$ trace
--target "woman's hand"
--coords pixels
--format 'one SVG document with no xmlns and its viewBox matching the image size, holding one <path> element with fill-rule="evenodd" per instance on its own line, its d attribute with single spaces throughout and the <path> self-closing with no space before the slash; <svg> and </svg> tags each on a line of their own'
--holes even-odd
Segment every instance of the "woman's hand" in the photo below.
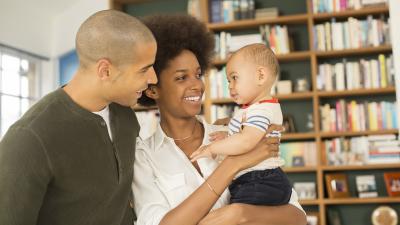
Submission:
<svg viewBox="0 0 400 225">
<path fill-rule="evenodd" d="M 225 206 L 214 211 L 212 211 L 200 221 L 198 225 L 236 225 L 240 224 L 242 210 L 241 209 L 240 204 L 231 204 L 226 206 Z"/>
<path fill-rule="evenodd" d="M 238 166 L 238 171 L 251 167 L 256 165 L 262 161 L 268 158 L 275 157 L 279 157 L 279 151 L 280 137 L 265 137 L 258 143 L 254 149 L 247 153 L 241 155 L 233 156 L 229 156 L 225 159 L 229 160 L 233 160 L 234 164 Z M 272 124 L 268 129 L 267 134 L 268 134 L 274 131 L 282 131 L 284 130 L 283 126 Z"/>
</svg>

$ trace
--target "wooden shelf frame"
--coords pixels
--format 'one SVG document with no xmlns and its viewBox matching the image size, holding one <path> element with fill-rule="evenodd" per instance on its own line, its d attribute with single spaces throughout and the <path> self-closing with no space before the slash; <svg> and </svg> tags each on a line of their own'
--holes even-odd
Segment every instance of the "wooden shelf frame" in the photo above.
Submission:
<svg viewBox="0 0 400 225">
<path fill-rule="evenodd" d="M 156 110 L 159 108 L 156 106 L 143 106 L 137 105 L 133 107 L 133 108 L 135 112 L 141 111 Z"/>
<path fill-rule="evenodd" d="M 355 96 L 374 95 L 375 95 L 395 94 L 396 90 L 395 87 L 387 87 L 385 88 L 378 88 L 364 89 L 366 88 L 360 89 L 349 90 L 337 91 L 318 91 L 317 94 L 320 98 L 335 98 L 340 97 Z"/>
<path fill-rule="evenodd" d="M 340 18 L 357 17 L 355 18 L 371 15 L 388 14 L 389 10 L 388 6 L 386 4 L 384 5 L 371 7 L 367 7 L 356 10 L 352 9 L 338 12 L 328 13 L 321 13 L 313 14 L 313 19 L 318 22 L 321 21 L 326 21 L 331 19 L 332 18 Z"/>
<path fill-rule="evenodd" d="M 363 198 L 353 197 L 351 198 L 344 198 L 342 199 L 338 198 L 332 199 L 326 198 L 328 199 L 323 199 L 324 204 L 327 205 L 344 205 L 363 204 L 373 204 L 392 203 L 400 203 L 400 197 L 387 197 L 367 198 Z"/>
<path fill-rule="evenodd" d="M 369 47 L 365 47 L 354 49 L 333 50 L 329 51 L 315 51 L 316 56 L 319 58 L 330 58 L 351 56 L 355 56 L 368 55 L 373 54 L 388 53 L 392 51 L 392 49 L 391 45 L 381 45 L 383 46 Z"/>
<path fill-rule="evenodd" d="M 377 170 L 396 169 L 400 169 L 400 164 L 398 163 L 394 163 L 392 164 L 374 164 L 354 165 L 350 165 L 330 166 L 321 166 L 320 169 L 324 171 L 345 171 L 364 170 Z"/>
<path fill-rule="evenodd" d="M 272 97 L 276 98 L 281 101 L 290 100 L 308 99 L 312 100 L 314 94 L 312 93 L 314 92 L 296 92 L 289 94 L 285 94 L 275 95 Z M 232 104 L 235 102 L 230 98 L 218 98 L 216 99 L 211 99 L 211 103 L 214 104 Z"/>
<path fill-rule="evenodd" d="M 210 30 L 214 31 L 229 30 L 235 30 L 247 28 L 255 28 L 261 25 L 268 24 L 307 24 L 308 14 L 299 14 L 295 15 L 279 16 L 275 18 L 258 19 L 254 19 L 240 20 L 227 23 L 211 23 L 207 24 L 207 26 Z"/>
<path fill-rule="evenodd" d="M 311 52 L 309 51 L 295 51 L 285 54 L 278 54 L 276 55 L 278 59 L 279 62 L 302 61 L 300 60 L 310 60 L 311 54 Z M 213 60 L 213 65 L 216 66 L 222 66 L 226 64 L 227 63 L 227 59 L 221 59 L 217 58 Z"/>
<path fill-rule="evenodd" d="M 379 135 L 392 134 L 396 134 L 399 132 L 398 129 L 387 129 L 385 130 L 377 130 L 359 131 L 355 131 L 335 132 L 325 132 L 323 131 L 317 134 L 318 135 L 322 138 L 326 138 L 345 137 L 361 136 L 372 135 Z"/>
</svg>

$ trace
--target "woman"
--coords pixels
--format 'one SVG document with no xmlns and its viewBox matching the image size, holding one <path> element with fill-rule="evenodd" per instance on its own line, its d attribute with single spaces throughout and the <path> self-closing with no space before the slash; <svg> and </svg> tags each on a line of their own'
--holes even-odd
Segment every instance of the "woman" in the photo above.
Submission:
<svg viewBox="0 0 400 225">
<path fill-rule="evenodd" d="M 160 123 L 154 135 L 147 139 L 138 143 L 136 153 L 133 188 L 138 225 L 162 224 L 181 225 L 191 225 L 200 224 L 204 225 L 263 224 L 305 224 L 305 215 L 297 201 L 297 196 L 294 191 L 289 205 L 272 207 L 241 204 L 226 205 L 229 198 L 229 194 L 226 189 L 238 171 L 256 164 L 266 158 L 277 155 L 279 139 L 265 139 L 252 151 L 244 155 L 228 157 L 219 164 L 211 159 L 203 158 L 192 164 L 188 158 L 200 145 L 209 143 L 209 133 L 223 129 L 219 126 L 210 125 L 195 116 L 200 113 L 202 96 L 204 91 L 202 76 L 209 64 L 213 49 L 213 38 L 202 23 L 189 16 L 169 16 L 165 15 L 146 18 L 144 22 L 154 34 L 157 42 L 157 53 L 154 68 L 158 78 L 158 84 L 147 89 L 145 93 L 139 101 L 143 105 L 157 104 L 160 112 Z"/>
</svg>

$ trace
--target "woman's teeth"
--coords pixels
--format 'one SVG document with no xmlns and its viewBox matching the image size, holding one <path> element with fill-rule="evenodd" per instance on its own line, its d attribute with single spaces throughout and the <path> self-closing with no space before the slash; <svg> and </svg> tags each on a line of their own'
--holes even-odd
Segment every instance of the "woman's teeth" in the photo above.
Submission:
<svg viewBox="0 0 400 225">
<path fill-rule="evenodd" d="M 184 100 L 189 101 L 191 101 L 196 102 L 200 100 L 200 96 L 192 96 L 194 97 L 190 96 L 192 97 L 185 97 Z"/>
</svg>

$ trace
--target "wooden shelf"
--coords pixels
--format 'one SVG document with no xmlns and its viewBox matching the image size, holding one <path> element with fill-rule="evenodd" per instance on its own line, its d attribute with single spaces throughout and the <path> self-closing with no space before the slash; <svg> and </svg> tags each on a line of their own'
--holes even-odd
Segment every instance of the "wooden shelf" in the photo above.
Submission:
<svg viewBox="0 0 400 225">
<path fill-rule="evenodd" d="M 151 2 L 151 0 L 114 0 L 114 2 L 124 4 L 131 4 L 138 3 Z"/>
<path fill-rule="evenodd" d="M 314 139 L 316 137 L 315 133 L 307 132 L 305 133 L 283 133 L 281 139 L 282 140 L 301 140 Z"/>
<path fill-rule="evenodd" d="M 232 30 L 258 27 L 259 25 L 268 24 L 307 24 L 308 16 L 308 14 L 297 14 L 299 15 L 294 15 L 280 16 L 275 18 L 253 19 L 239 20 L 228 23 L 211 23 L 207 24 L 207 27 L 211 30 L 215 31 L 226 30 Z"/>
<path fill-rule="evenodd" d="M 353 165 L 333 166 L 321 166 L 321 169 L 324 171 L 345 171 L 362 170 L 366 170 L 375 169 L 373 170 L 380 169 L 399 169 L 400 167 L 400 163 L 393 163 L 391 164 L 373 164 L 357 165 Z"/>
<path fill-rule="evenodd" d="M 348 10 L 339 12 L 329 13 L 325 13 L 313 14 L 313 19 L 316 21 L 324 21 L 329 20 L 332 18 L 338 18 L 357 17 L 366 16 L 368 15 L 385 14 L 389 13 L 389 9 L 387 5 L 380 5 L 382 6 L 368 7 L 357 10 Z"/>
<path fill-rule="evenodd" d="M 211 99 L 212 104 L 232 104 L 235 102 L 230 98 L 220 98 L 216 99 Z"/>
<path fill-rule="evenodd" d="M 311 56 L 311 52 L 309 51 L 295 51 L 290 53 L 284 54 L 278 54 L 276 55 L 279 61 L 282 62 L 294 61 L 303 60 L 309 60 Z M 221 59 L 217 58 L 213 60 L 213 65 L 216 66 L 222 66 L 226 64 L 227 63 L 227 59 Z"/>
<path fill-rule="evenodd" d="M 296 51 L 286 54 L 277 54 L 277 58 L 279 62 L 296 61 L 302 60 L 306 60 L 310 59 L 311 55 L 311 52 L 309 51 Z"/>
<path fill-rule="evenodd" d="M 340 57 L 351 56 L 356 55 L 375 54 L 389 52 L 393 51 L 391 45 L 382 45 L 384 46 L 372 47 L 367 47 L 355 49 L 334 50 L 330 51 L 316 51 L 315 53 L 317 57 L 321 58 Z"/>
<path fill-rule="evenodd" d="M 352 197 L 354 198 L 332 199 L 324 199 L 323 202 L 327 205 L 340 205 L 359 204 L 366 204 L 385 203 L 400 203 L 400 197 L 388 197 L 368 198 L 358 198 Z"/>
<path fill-rule="evenodd" d="M 395 94 L 395 87 L 386 87 L 386 88 L 366 89 L 345 90 L 341 91 L 318 91 L 317 94 L 319 97 L 332 98 L 336 98 L 340 96 L 357 96 L 368 95 L 375 94 L 373 95 L 384 94 Z"/>
<path fill-rule="evenodd" d="M 398 133 L 398 129 L 385 129 L 387 130 L 368 131 L 357 131 L 339 132 L 321 132 L 319 135 L 323 138 L 345 137 L 357 136 L 372 135 L 394 134 L 396 134 Z"/>
<path fill-rule="evenodd" d="M 280 95 L 274 95 L 273 97 L 278 99 L 279 100 L 290 100 L 307 99 L 312 99 L 313 95 L 313 93 L 311 92 L 300 92 L 296 93 L 295 91 L 295 93 Z M 234 103 L 232 99 L 230 98 L 220 98 L 216 99 L 213 99 L 211 100 L 212 104 L 227 104 Z"/>
<path fill-rule="evenodd" d="M 311 99 L 313 97 L 313 93 L 311 92 L 296 92 L 289 94 L 285 94 L 275 95 L 274 97 L 278 99 L 279 100 L 289 100 L 306 99 Z"/>
<path fill-rule="evenodd" d="M 149 106 L 149 107 L 137 105 L 133 107 L 134 111 L 136 112 L 140 111 L 155 110 L 159 108 L 156 106 Z"/>
<path fill-rule="evenodd" d="M 312 166 L 307 166 L 303 167 L 283 167 L 283 171 L 287 173 L 297 173 L 312 172 L 316 172 L 317 170 L 317 168 Z"/>
<path fill-rule="evenodd" d="M 299 200 L 299 202 L 302 206 L 307 205 L 317 205 L 321 202 L 317 199 L 313 200 Z"/>
</svg>

